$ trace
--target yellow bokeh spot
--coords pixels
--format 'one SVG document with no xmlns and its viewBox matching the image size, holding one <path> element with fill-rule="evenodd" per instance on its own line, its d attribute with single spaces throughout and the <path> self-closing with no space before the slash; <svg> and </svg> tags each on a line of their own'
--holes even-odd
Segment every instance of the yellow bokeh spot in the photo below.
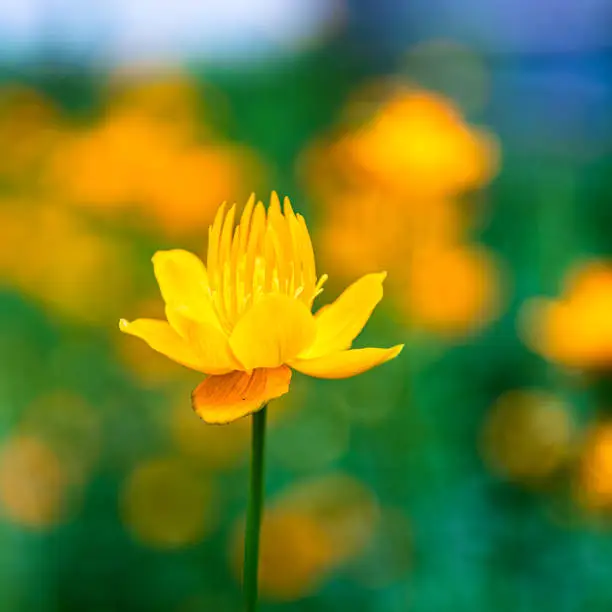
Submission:
<svg viewBox="0 0 612 612">
<path fill-rule="evenodd" d="M 183 461 L 175 458 L 159 458 L 148 461 L 137 466 L 128 477 L 123 486 L 121 497 L 121 513 L 124 523 L 134 538 L 146 545 L 159 548 L 177 548 L 197 543 L 216 526 L 215 497 L 211 482 Z"/>
<path fill-rule="evenodd" d="M 142 201 L 150 203 L 147 209 L 168 234 L 179 235 L 193 231 L 194 227 L 203 228 L 212 223 L 218 203 L 228 199 L 228 194 L 241 194 L 240 186 L 244 181 L 244 174 L 254 174 L 262 168 L 255 156 L 247 149 L 232 145 L 211 145 L 192 147 L 176 153 L 167 163 L 163 171 L 153 180 L 143 181 L 142 190 Z M 205 185 L 202 177 L 206 177 Z"/>
<path fill-rule="evenodd" d="M 191 136 L 194 130 L 200 103 L 200 96 L 195 84 L 185 75 L 177 73 L 158 77 L 152 74 L 135 74 L 131 72 L 118 72 L 113 75 L 110 88 L 108 109 L 109 113 L 118 115 L 135 113 L 149 118 L 157 123 L 170 126 L 178 133 L 183 133 L 187 137 Z"/>
<path fill-rule="evenodd" d="M 0 452 L 0 503 L 4 514 L 15 523 L 33 529 L 46 529 L 61 523 L 66 517 L 69 510 L 68 489 L 69 479 L 67 471 L 57 455 L 45 442 L 35 437 L 19 435 L 8 439 Z"/>
<path fill-rule="evenodd" d="M 569 367 L 591 369 L 608 369 L 612 364 L 612 268 L 611 263 L 594 261 L 570 271 L 563 295 L 558 299 L 537 298 L 528 302 L 524 308 L 520 322 L 520 331 L 527 344 L 534 350 L 550 360 Z"/>
<path fill-rule="evenodd" d="M 517 390 L 506 393 L 495 403 L 487 417 L 482 434 L 482 450 L 486 462 L 495 472 L 513 481 L 529 484 L 535 484 L 552 475 L 567 461 L 574 447 L 575 427 L 567 407 L 555 396 L 542 391 L 530 390 Z"/>
<path fill-rule="evenodd" d="M 116 218 L 123 223 L 160 231 L 173 238 L 186 235 L 198 235 L 210 224 L 220 201 L 245 199 L 256 178 L 264 173 L 263 165 L 252 149 L 222 140 L 201 120 L 199 94 L 191 81 L 178 77 L 166 79 L 142 78 L 133 80 L 130 87 L 119 75 L 110 93 L 105 114 L 90 126 L 64 134 L 49 157 L 45 173 L 46 186 L 71 204 L 98 214 Z"/>
<path fill-rule="evenodd" d="M 102 212 L 110 212 L 113 207 L 131 207 L 142 198 L 142 190 L 147 188 L 163 174 L 173 159 L 173 148 L 177 147 L 176 136 L 170 128 L 153 123 L 147 118 L 135 113 L 111 116 L 88 130 L 66 138 L 57 149 L 49 167 L 51 186 L 57 189 L 69 199 Z"/>
<path fill-rule="evenodd" d="M 361 482 L 347 475 L 336 473 L 296 482 L 267 502 L 262 534 L 261 563 L 260 577 L 262 592 L 267 599 L 289 601 L 298 599 L 314 592 L 338 568 L 362 554 L 372 540 L 379 521 L 379 506 L 373 495 Z M 231 555 L 235 571 L 239 573 L 242 563 L 242 550 L 244 534 L 243 523 L 236 527 L 231 543 Z"/>
<path fill-rule="evenodd" d="M 293 601 L 315 592 L 320 585 L 334 559 L 333 544 L 328 535 L 313 518 L 302 512 L 287 511 L 282 509 L 271 509 L 265 513 L 261 531 L 259 577 L 259 588 L 262 596 L 269 600 L 282 601 Z M 237 569 L 242 567 L 243 551 L 243 530 L 237 529 L 232 544 L 233 565 Z"/>
<path fill-rule="evenodd" d="M 388 292 L 395 297 L 414 327 L 449 339 L 478 331 L 500 314 L 503 285 L 499 265 L 488 250 L 471 242 L 470 234 L 479 224 L 480 210 L 467 196 L 484 187 L 495 175 L 499 166 L 499 149 L 495 138 L 485 131 L 469 125 L 452 102 L 439 94 L 387 80 L 369 84 L 357 92 L 345 109 L 344 120 L 335 135 L 317 140 L 303 155 L 301 170 L 311 192 L 325 214 L 319 241 L 325 270 L 349 276 L 380 270 L 389 271 Z"/>
<path fill-rule="evenodd" d="M 339 146 L 356 167 L 400 191 L 423 192 L 439 195 L 454 194 L 483 185 L 494 175 L 497 167 L 497 148 L 495 142 L 489 134 L 476 130 L 465 125 L 457 110 L 445 99 L 429 92 L 406 90 L 393 95 L 381 108 L 373 120 Z"/>
<path fill-rule="evenodd" d="M 377 185 L 388 192 L 419 197 L 449 197 L 484 186 L 496 174 L 499 164 L 499 146 L 492 133 L 467 125 L 459 111 L 451 101 L 433 92 L 386 81 L 372 83 L 357 91 L 346 107 L 343 131 L 329 142 L 320 144 L 312 150 L 309 164 L 314 171 L 320 161 L 330 165 L 336 180 L 354 186 Z M 312 177 L 320 187 L 333 179 L 328 172 L 326 177 Z"/>
<path fill-rule="evenodd" d="M 583 448 L 579 476 L 579 498 L 588 507 L 595 510 L 612 510 L 612 422 L 603 422 L 593 427 L 586 437 Z"/>
<path fill-rule="evenodd" d="M 416 252 L 407 266 L 407 275 L 403 302 L 413 324 L 420 328 L 429 330 L 444 336 L 456 336 L 479 329 L 489 322 L 500 312 L 500 288 L 499 271 L 494 259 L 488 251 L 481 247 L 470 246 L 450 249 L 426 249 L 421 252 Z"/>
<path fill-rule="evenodd" d="M 329 218 L 321 231 L 321 254 L 325 269 L 337 270 L 348 276 L 358 275 L 386 268 L 391 274 L 390 282 L 404 269 L 406 260 L 415 249 L 440 247 L 457 242 L 463 237 L 468 226 L 468 219 L 453 202 L 447 200 L 387 199 L 384 194 L 366 190 L 357 194 L 346 193 L 335 195 L 333 205 L 327 212 Z"/>
<path fill-rule="evenodd" d="M 0 206 L 0 225 L 3 229 L 4 238 L 0 243 L 0 277 L 3 282 L 40 302 L 54 313 L 86 323 L 108 322 L 116 308 L 121 309 L 121 303 L 128 291 L 129 267 L 125 265 L 126 258 L 122 245 L 103 234 L 94 231 L 82 220 L 67 210 L 51 205 L 36 206 L 29 202 L 12 201 Z"/>
<path fill-rule="evenodd" d="M 338 473 L 301 481 L 290 487 L 280 495 L 276 502 L 278 506 L 289 510 L 302 511 L 313 517 L 324 529 L 333 543 L 335 564 L 339 565 L 361 553 L 369 543 L 379 520 L 379 505 L 372 492 L 360 481 L 350 476 Z"/>
</svg>

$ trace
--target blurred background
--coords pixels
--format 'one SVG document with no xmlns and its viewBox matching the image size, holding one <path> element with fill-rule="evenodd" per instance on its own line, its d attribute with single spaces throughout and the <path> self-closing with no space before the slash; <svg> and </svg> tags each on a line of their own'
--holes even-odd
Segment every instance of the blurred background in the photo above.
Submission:
<svg viewBox="0 0 612 612">
<path fill-rule="evenodd" d="M 271 406 L 261 580 L 262 610 L 386 612 L 423 611 L 612 611 L 612 379 L 612 10 L 607 0 L 464 0 L 313 0 L 196 2 L 191 0 L 0 0 L 0 609 L 8 612 L 239 611 L 241 530 L 247 495 L 249 419 L 223 427 L 205 426 L 190 409 L 190 392 L 200 378 L 118 332 L 118 318 L 163 315 L 150 260 L 155 250 L 177 247 L 204 254 L 208 225 L 222 200 L 244 203 L 251 192 L 266 200 L 272 188 L 289 197 L 311 225 L 320 271 L 331 275 L 319 305 L 363 273 L 388 269 L 386 296 L 357 345 L 408 344 L 401 358 L 353 380 L 325 382 L 295 375 L 291 393 Z"/>
</svg>

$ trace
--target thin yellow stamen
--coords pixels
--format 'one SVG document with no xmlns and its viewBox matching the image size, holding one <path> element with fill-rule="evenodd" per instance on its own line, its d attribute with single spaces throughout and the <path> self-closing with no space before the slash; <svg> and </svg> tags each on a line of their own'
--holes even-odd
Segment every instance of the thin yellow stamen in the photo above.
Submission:
<svg viewBox="0 0 612 612">
<path fill-rule="evenodd" d="M 235 220 L 235 205 L 226 211 L 225 204 L 221 207 L 209 231 L 208 270 L 211 297 L 220 322 L 226 331 L 230 331 L 242 314 L 263 295 L 272 293 L 288 295 L 299 299 L 310 306 L 327 278 L 323 275 L 317 282 L 314 257 L 311 240 L 303 218 L 295 214 L 288 199 L 284 199 L 282 210 L 278 194 L 273 192 L 268 212 L 260 201 L 255 204 L 254 194 L 249 200 L 239 221 Z"/>
</svg>

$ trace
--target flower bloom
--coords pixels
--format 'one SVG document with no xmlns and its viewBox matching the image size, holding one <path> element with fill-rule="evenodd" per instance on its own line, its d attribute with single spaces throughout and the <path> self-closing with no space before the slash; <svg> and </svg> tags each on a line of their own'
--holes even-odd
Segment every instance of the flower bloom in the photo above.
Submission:
<svg viewBox="0 0 612 612">
<path fill-rule="evenodd" d="M 612 270 L 612 264 L 606 260 L 588 262 L 582 265 L 568 276 L 562 296 L 558 299 L 534 298 L 524 308 L 521 324 L 521 331 L 528 346 L 549 360 L 571 368 L 609 371 L 612 366 Z"/>
<path fill-rule="evenodd" d="M 303 216 L 294 214 L 289 200 L 285 198 L 282 211 L 278 196 L 273 192 L 268 210 L 252 196 L 239 221 L 235 224 L 235 205 L 228 210 L 221 206 L 210 229 L 206 267 L 194 254 L 182 250 L 160 251 L 153 258 L 154 269 L 166 307 L 167 321 L 144 319 L 119 322 L 121 330 L 144 340 L 154 349 L 183 365 L 209 375 L 192 394 L 193 407 L 203 420 L 212 423 L 226 423 L 258 410 L 267 402 L 287 393 L 291 377 L 291 368 L 312 376 L 323 378 L 345 378 L 364 372 L 397 356 L 404 347 L 350 349 L 352 342 L 360 332 L 383 295 L 382 283 L 387 273 L 367 274 L 352 285 L 333 303 L 312 314 L 313 303 L 328 276 L 317 277 L 311 240 Z"/>
</svg>

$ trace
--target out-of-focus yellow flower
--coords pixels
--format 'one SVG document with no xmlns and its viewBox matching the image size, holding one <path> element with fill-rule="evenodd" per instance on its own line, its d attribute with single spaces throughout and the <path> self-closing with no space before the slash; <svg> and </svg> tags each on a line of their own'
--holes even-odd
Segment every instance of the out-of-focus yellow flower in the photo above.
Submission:
<svg viewBox="0 0 612 612">
<path fill-rule="evenodd" d="M 429 247 L 441 247 L 455 243 L 464 237 L 467 226 L 467 221 L 453 202 L 446 200 L 411 201 L 410 205 L 402 200 L 389 199 L 385 194 L 372 190 L 355 194 L 341 193 L 336 196 L 326 211 L 325 225 L 320 229 L 320 243 L 324 260 L 337 271 L 346 275 L 361 274 L 374 268 L 385 268 L 392 271 L 393 275 L 400 274 L 414 249 Z"/>
<path fill-rule="evenodd" d="M 337 154 L 346 157 L 358 172 L 387 184 L 395 190 L 403 192 L 443 195 L 454 194 L 481 186 L 490 180 L 497 168 L 497 151 L 495 143 L 490 135 L 466 126 L 457 110 L 447 100 L 430 92 L 405 90 L 393 95 L 380 109 L 372 121 L 354 133 L 348 135 L 339 143 Z"/>
<path fill-rule="evenodd" d="M 246 147 L 226 142 L 200 128 L 201 121 L 198 115 L 197 93 L 188 81 L 172 80 L 144 82 L 130 88 L 119 88 L 109 102 L 105 116 L 90 128 L 67 134 L 56 146 L 47 168 L 48 187 L 72 204 L 84 207 L 100 215 L 124 215 L 123 220 L 154 228 L 172 236 L 194 234 L 210 223 L 223 195 L 244 196 L 243 185 L 262 173 L 262 166 L 254 152 Z"/>
<path fill-rule="evenodd" d="M 586 437 L 583 448 L 578 483 L 579 489 L 578 493 L 580 501 L 586 506 L 594 510 L 612 510 L 612 421 L 605 421 L 594 426 Z"/>
<path fill-rule="evenodd" d="M 120 321 L 121 330 L 144 340 L 154 349 L 185 366 L 210 375 L 193 392 L 193 408 L 206 422 L 226 423 L 258 410 L 269 400 L 288 392 L 292 368 L 309 375 L 324 378 L 345 378 L 361 373 L 396 357 L 403 347 L 350 349 L 353 341 L 365 325 L 375 307 L 382 298 L 385 273 L 366 275 L 352 285 L 332 304 L 320 309 L 314 317 L 311 312 L 314 299 L 321 291 L 327 275 L 317 277 L 311 240 L 303 217 L 294 213 L 287 197 L 282 211 L 277 194 L 273 193 L 267 215 L 264 205 L 251 197 L 239 222 L 235 224 L 235 208 L 220 207 L 210 232 L 206 267 L 194 254 L 179 250 L 159 252 L 153 258 L 156 276 L 166 305 L 167 321 L 140 319 L 133 322 Z"/>
<path fill-rule="evenodd" d="M 213 501 L 215 496 L 209 479 L 194 471 L 187 463 L 175 458 L 158 458 L 141 464 L 131 473 L 122 490 L 121 511 L 124 522 L 136 539 L 145 544 L 161 548 L 177 548 L 197 542 L 215 527 L 217 518 Z"/>
<path fill-rule="evenodd" d="M 272 500 L 266 509 L 262 526 L 259 577 L 261 593 L 266 599 L 280 601 L 294 601 L 314 592 L 335 570 L 361 554 L 370 542 L 378 524 L 379 516 L 378 504 L 368 489 L 353 478 L 340 474 L 330 474 L 325 476 L 296 483 Z M 231 557 L 236 572 L 241 567 L 243 550 L 243 526 L 238 525 L 231 542 Z"/>
<path fill-rule="evenodd" d="M 542 391 L 532 390 L 517 390 L 506 393 L 496 402 L 487 418 L 483 432 L 482 447 L 485 460 L 494 471 L 512 480 L 529 484 L 537 483 L 556 472 L 567 460 L 573 450 L 575 438 L 575 427 L 568 409 L 556 396 Z"/>
<path fill-rule="evenodd" d="M 333 544 L 334 556 L 334 564 L 339 565 L 361 554 L 370 541 L 380 518 L 380 511 L 377 499 L 363 483 L 351 476 L 340 473 L 332 473 L 324 476 L 307 479 L 292 486 L 282 493 L 272 504 L 294 512 L 303 512 L 315 518 L 326 532 Z"/>
<path fill-rule="evenodd" d="M 499 163 L 498 145 L 492 135 L 485 131 L 468 126 L 450 101 L 429 91 L 398 86 L 382 88 L 383 97 L 375 96 L 375 105 L 361 99 L 363 92 L 357 92 L 358 101 L 349 104 L 348 109 L 360 108 L 360 114 L 366 114 L 365 119 L 329 144 L 316 147 L 310 160 L 315 162 L 312 171 L 318 168 L 316 161 L 331 165 L 335 172 L 347 186 L 360 186 L 375 184 L 388 191 L 413 197 L 445 198 L 484 186 L 496 173 Z M 330 180 L 328 171 L 325 177 L 311 177 L 321 187 L 321 180 Z M 362 106 L 372 109 L 369 115 L 363 112 Z"/>
<path fill-rule="evenodd" d="M 413 324 L 420 328 L 449 337 L 461 335 L 484 326 L 498 314 L 500 306 L 500 285 L 498 277 L 498 269 L 491 254 L 482 247 L 466 246 L 455 248 L 444 248 L 424 249 L 415 253 L 407 264 L 403 300 Z"/>
<path fill-rule="evenodd" d="M 522 334 L 529 346 L 546 358 L 569 367 L 593 369 L 609 369 L 612 365 L 612 265 L 608 262 L 591 262 L 569 275 L 563 296 L 557 300 L 541 298 L 533 300 L 526 305 L 521 323 Z"/>
<path fill-rule="evenodd" d="M 158 172 L 163 172 L 172 157 L 168 144 L 175 138 L 172 130 L 164 130 L 138 114 L 129 114 L 109 118 L 103 123 L 84 132 L 66 136 L 50 161 L 50 185 L 70 201 L 93 208 L 100 212 L 110 212 L 115 207 L 133 206 L 141 200 L 143 179 L 149 174 L 148 181 L 155 181 Z"/>
<path fill-rule="evenodd" d="M 52 161 L 52 183 L 70 200 L 104 214 L 125 210 L 136 212 L 141 222 L 151 220 L 170 234 L 191 232 L 209 223 L 223 193 L 236 192 L 236 185 L 240 184 L 247 168 L 255 167 L 254 157 L 249 151 L 236 146 L 216 144 L 203 145 L 185 144 L 171 128 L 152 123 L 148 118 L 134 114 L 112 117 L 105 123 L 84 134 L 65 139 Z"/>
<path fill-rule="evenodd" d="M 265 513 L 261 531 L 259 574 L 259 588 L 263 597 L 277 601 L 293 601 L 316 591 L 332 567 L 334 556 L 333 543 L 328 534 L 314 518 L 303 512 L 296 512 L 279 509 L 272 509 Z M 242 538 L 234 538 L 234 559 L 240 559 L 240 554 L 236 552 L 242 549 Z M 241 566 L 241 561 L 235 565 Z"/>
<path fill-rule="evenodd" d="M 45 529 L 56 525 L 64 520 L 70 509 L 68 494 L 69 478 L 64 466 L 54 451 L 40 439 L 30 436 L 15 436 L 6 441 L 0 453 L 0 503 L 5 514 L 16 523 L 34 529 Z"/>
<path fill-rule="evenodd" d="M 201 102 L 199 93 L 193 81 L 186 75 L 177 73 L 157 78 L 150 74 L 137 74 L 117 71 L 111 78 L 108 99 L 108 115 L 137 114 L 158 124 L 167 126 L 176 134 L 183 134 L 185 139 L 191 138 L 197 128 L 199 108 Z"/>
<path fill-rule="evenodd" d="M 304 160 L 305 178 L 326 216 L 321 234 L 321 249 L 327 267 L 344 274 L 364 273 L 374 266 L 389 270 L 392 276 L 391 288 L 412 325 L 451 339 L 479 329 L 501 312 L 499 268 L 488 251 L 471 243 L 469 235 L 477 221 L 477 208 L 458 200 L 468 192 L 483 187 L 493 176 L 499 165 L 498 148 L 492 136 L 467 124 L 452 103 L 437 94 L 387 83 L 360 92 L 348 107 L 344 133 L 329 142 L 319 143 L 307 151 Z"/>
<path fill-rule="evenodd" d="M 143 201 L 151 203 L 142 214 L 152 213 L 160 226 L 170 235 L 183 235 L 205 226 L 212 220 L 218 202 L 223 200 L 224 193 L 239 193 L 245 177 L 253 175 L 260 166 L 253 153 L 244 147 L 227 144 L 213 144 L 187 148 L 170 159 L 164 171 L 153 181 L 143 182 L 144 194 Z"/>
<path fill-rule="evenodd" d="M 39 301 L 52 312 L 88 323 L 94 324 L 113 316 L 109 309 L 118 308 L 127 294 L 129 269 L 124 262 L 127 258 L 121 244 L 104 235 L 93 231 L 70 211 L 51 205 L 38 207 L 28 202 L 19 201 L 15 202 L 0 202 L 0 225 L 3 231 L 3 239 L 0 243 L 0 283 L 10 286 Z"/>
</svg>

